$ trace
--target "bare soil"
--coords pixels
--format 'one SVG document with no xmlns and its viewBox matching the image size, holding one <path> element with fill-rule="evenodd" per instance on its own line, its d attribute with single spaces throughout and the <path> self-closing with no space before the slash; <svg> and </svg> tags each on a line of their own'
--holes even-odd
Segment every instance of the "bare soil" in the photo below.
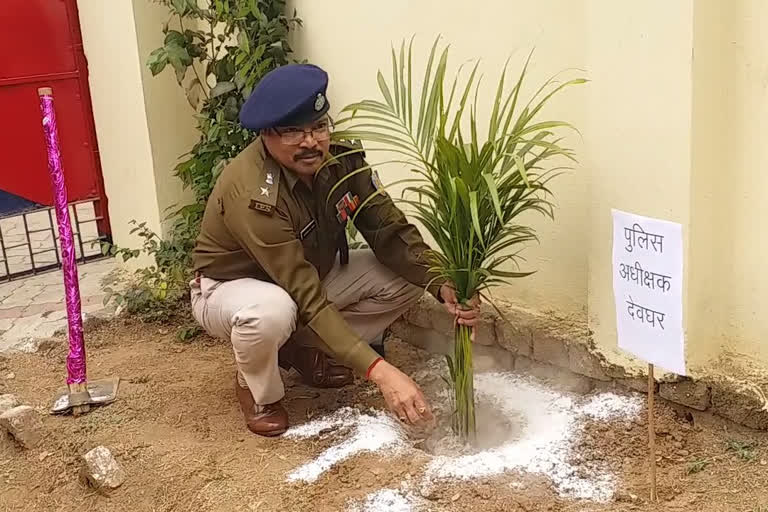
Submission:
<svg viewBox="0 0 768 512">
<path fill-rule="evenodd" d="M 25 403 L 41 409 L 46 435 L 40 447 L 23 452 L 9 439 L 0 439 L 0 510 L 27 511 L 343 511 L 353 501 L 382 488 L 397 488 L 402 481 L 418 478 L 430 456 L 422 450 L 399 456 L 371 453 L 355 456 L 323 474 L 315 484 L 286 484 L 285 475 L 329 446 L 330 439 L 264 439 L 248 433 L 232 391 L 234 368 L 230 347 L 226 343 L 203 337 L 190 342 L 177 341 L 172 330 L 121 319 L 88 329 L 89 376 L 93 379 L 118 375 L 122 379 L 118 401 L 79 417 L 45 415 L 55 390 L 65 382 L 66 340 L 49 343 L 40 353 L 0 358 L 0 393 L 14 393 Z M 510 474 L 490 479 L 439 484 L 428 499 L 428 511 L 618 511 L 768 512 L 768 436 L 719 421 L 710 416 L 676 410 L 661 400 L 657 405 L 659 504 L 647 503 L 646 421 L 588 424 L 573 458 L 586 467 L 597 462 L 612 469 L 621 479 L 616 502 L 603 505 L 561 498 L 544 477 Z M 294 374 L 288 374 L 286 405 L 294 425 L 345 406 L 384 407 L 372 384 L 361 381 L 343 390 L 316 390 L 299 384 Z M 79 479 L 79 456 L 97 445 L 109 446 L 129 476 L 121 488 L 106 495 L 91 489 Z M 407 371 L 415 371 L 428 355 L 398 340 L 387 341 L 388 357 Z"/>
</svg>

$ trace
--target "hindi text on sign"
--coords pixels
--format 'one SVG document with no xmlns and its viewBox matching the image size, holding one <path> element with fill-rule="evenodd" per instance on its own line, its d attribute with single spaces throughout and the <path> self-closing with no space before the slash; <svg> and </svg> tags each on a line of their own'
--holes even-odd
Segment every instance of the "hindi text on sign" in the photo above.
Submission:
<svg viewBox="0 0 768 512">
<path fill-rule="evenodd" d="M 664 329 L 663 322 L 666 314 L 638 304 L 634 302 L 630 295 L 629 300 L 626 301 L 628 305 L 627 310 L 628 314 L 635 320 L 639 321 L 642 323 L 647 323 L 654 327 L 658 324 L 662 330 Z"/>
<path fill-rule="evenodd" d="M 665 292 L 669 291 L 671 287 L 670 276 L 665 275 L 643 269 L 639 262 L 635 262 L 634 266 L 621 262 L 619 274 L 621 277 L 629 282 L 633 282 L 637 284 L 653 290 L 659 289 Z"/>
<path fill-rule="evenodd" d="M 637 223 L 634 223 L 632 227 L 624 227 L 624 233 L 627 244 L 624 249 L 628 252 L 633 252 L 635 246 L 644 249 L 649 249 L 649 243 L 653 248 L 654 252 L 663 253 L 663 242 L 664 236 L 645 232 L 643 228 Z"/>
</svg>

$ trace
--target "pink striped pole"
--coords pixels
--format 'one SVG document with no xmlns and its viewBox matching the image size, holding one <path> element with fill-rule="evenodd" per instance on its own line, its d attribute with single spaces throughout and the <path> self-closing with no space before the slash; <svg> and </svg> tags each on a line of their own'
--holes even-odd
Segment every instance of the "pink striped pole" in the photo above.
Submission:
<svg viewBox="0 0 768 512">
<path fill-rule="evenodd" d="M 81 300 L 75 254 L 75 247 L 70 219 L 55 113 L 53 95 L 51 88 L 40 88 L 38 91 L 48 157 L 48 163 L 53 189 L 56 215 L 60 240 L 62 266 L 67 310 L 69 341 L 69 353 L 67 357 L 67 382 L 71 396 L 77 394 L 79 399 L 74 401 L 86 404 L 73 406 L 73 414 L 88 412 L 89 407 L 83 393 L 87 394 L 86 359 L 81 310 Z"/>
</svg>

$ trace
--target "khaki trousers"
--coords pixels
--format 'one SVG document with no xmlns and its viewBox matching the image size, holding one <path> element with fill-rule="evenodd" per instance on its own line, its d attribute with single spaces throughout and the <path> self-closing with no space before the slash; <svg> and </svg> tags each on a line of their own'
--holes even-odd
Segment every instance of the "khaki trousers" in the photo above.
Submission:
<svg viewBox="0 0 768 512">
<path fill-rule="evenodd" d="M 241 385 L 248 385 L 256 403 L 262 405 L 274 403 L 284 397 L 284 388 L 278 364 L 278 350 L 289 338 L 297 328 L 297 306 L 285 290 L 274 284 L 249 278 L 226 281 L 217 281 L 203 276 L 190 284 L 192 309 L 195 320 L 212 336 L 231 340 Z M 328 299 L 334 303 L 350 326 L 362 339 L 370 343 L 422 296 L 423 290 L 411 284 L 380 263 L 371 250 L 352 250 L 347 266 L 336 265 L 323 281 Z"/>
</svg>

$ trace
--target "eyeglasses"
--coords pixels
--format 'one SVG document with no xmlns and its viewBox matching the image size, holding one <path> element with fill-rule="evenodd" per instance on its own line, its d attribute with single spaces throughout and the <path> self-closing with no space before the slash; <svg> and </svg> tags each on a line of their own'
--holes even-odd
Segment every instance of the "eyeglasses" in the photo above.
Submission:
<svg viewBox="0 0 768 512">
<path fill-rule="evenodd" d="M 328 120 L 324 120 L 314 125 L 311 129 L 304 129 L 296 127 L 282 128 L 281 129 L 275 128 L 275 131 L 280 135 L 282 143 L 286 145 L 300 145 L 304 140 L 306 135 L 310 134 L 315 141 L 322 142 L 330 139 L 331 131 L 331 122 Z"/>
</svg>

